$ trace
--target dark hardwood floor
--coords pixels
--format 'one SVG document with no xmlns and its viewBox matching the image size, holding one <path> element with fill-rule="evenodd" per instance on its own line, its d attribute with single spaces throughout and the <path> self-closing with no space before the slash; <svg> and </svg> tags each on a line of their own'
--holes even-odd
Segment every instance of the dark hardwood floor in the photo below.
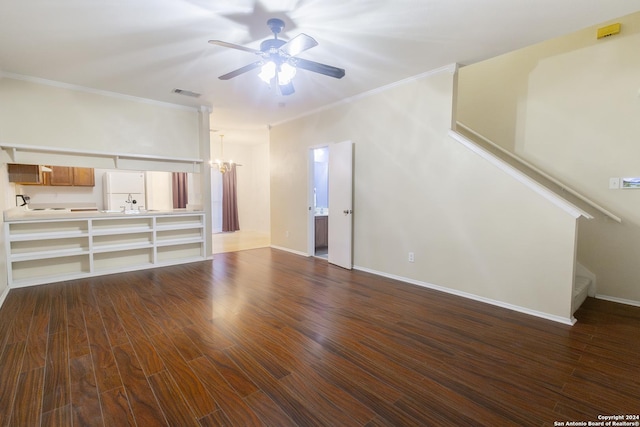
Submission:
<svg viewBox="0 0 640 427">
<path fill-rule="evenodd" d="M 576 314 L 579 323 L 571 327 L 357 271 L 349 272 L 315 258 L 306 258 L 267 248 L 216 255 L 213 261 L 12 290 L 0 311 L 0 426 L 221 426 L 450 426 L 553 426 L 555 421 L 597 421 L 599 415 L 640 413 L 640 309 L 590 298 Z"/>
</svg>

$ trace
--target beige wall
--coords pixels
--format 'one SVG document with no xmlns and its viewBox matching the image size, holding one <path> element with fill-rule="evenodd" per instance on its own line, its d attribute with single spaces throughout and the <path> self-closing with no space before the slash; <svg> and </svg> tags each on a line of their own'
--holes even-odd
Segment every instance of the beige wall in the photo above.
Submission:
<svg viewBox="0 0 640 427">
<path fill-rule="evenodd" d="M 350 140 L 354 142 L 354 264 L 359 268 L 418 282 L 444 287 L 453 292 L 464 293 L 564 319 L 570 318 L 576 220 L 447 135 L 450 127 L 455 77 L 451 67 L 309 116 L 273 127 L 271 133 L 271 208 L 273 245 L 304 253 L 307 249 L 307 168 L 308 150 L 311 146 Z M 407 256 L 410 251 L 415 253 L 415 263 L 408 263 Z"/>
<path fill-rule="evenodd" d="M 597 294 L 640 305 L 640 245 L 640 190 L 613 190 L 608 188 L 610 177 L 640 177 L 638 136 L 640 132 L 640 54 L 640 12 L 614 21 L 622 23 L 621 34 L 596 40 L 596 29 L 607 23 L 461 69 L 459 83 L 458 119 L 471 128 L 521 156 L 624 219 L 621 225 L 599 215 L 593 220 L 580 222 L 578 260 L 597 275 Z"/>
<path fill-rule="evenodd" d="M 5 143 L 115 153 L 130 153 L 183 158 L 201 158 L 199 146 L 192 141 L 198 141 L 198 116 L 195 110 L 155 103 L 131 100 L 124 97 L 109 96 L 20 80 L 0 77 L 0 142 Z"/>
</svg>

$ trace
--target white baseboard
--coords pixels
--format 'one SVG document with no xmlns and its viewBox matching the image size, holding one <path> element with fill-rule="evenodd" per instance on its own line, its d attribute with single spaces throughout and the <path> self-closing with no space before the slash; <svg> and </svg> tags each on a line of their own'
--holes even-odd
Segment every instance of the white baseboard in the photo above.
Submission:
<svg viewBox="0 0 640 427">
<path fill-rule="evenodd" d="M 298 251 L 288 248 L 272 245 L 270 245 L 271 248 L 288 252 L 294 254 L 306 257 L 310 257 L 308 256 L 310 255 L 304 252 Z"/>
<path fill-rule="evenodd" d="M 440 286 L 425 282 L 381 272 L 358 266 L 354 266 L 354 269 L 400 281 L 454 295 L 507 309 L 541 318 L 568 325 L 574 325 L 577 320 L 572 316 L 567 318 L 546 313 L 488 298 L 449 288 Z"/>
<path fill-rule="evenodd" d="M 4 290 L 0 296 L 0 308 L 1 308 L 10 290 L 9 286 L 6 286 Z"/>
<path fill-rule="evenodd" d="M 595 294 L 595 298 L 609 301 L 628 305 L 640 307 L 640 301 L 626 299 L 615 297 L 599 294 Z"/>
</svg>

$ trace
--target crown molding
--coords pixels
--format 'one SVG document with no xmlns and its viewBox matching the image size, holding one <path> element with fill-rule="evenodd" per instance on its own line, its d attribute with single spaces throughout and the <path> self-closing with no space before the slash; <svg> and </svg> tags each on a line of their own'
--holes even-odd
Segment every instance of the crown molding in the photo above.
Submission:
<svg viewBox="0 0 640 427">
<path fill-rule="evenodd" d="M 305 117 L 343 105 L 387 91 L 400 86 L 420 80 L 427 77 L 445 72 L 453 74 L 458 71 L 458 64 L 454 63 L 438 68 L 383 86 L 358 94 L 318 108 L 284 120 L 270 124 L 269 128 L 293 121 Z"/>
<path fill-rule="evenodd" d="M 44 85 L 63 89 L 98 95 L 124 100 L 158 106 L 162 107 L 182 110 L 187 111 L 196 112 L 200 110 L 199 108 L 165 102 L 108 91 L 72 84 L 25 75 L 3 71 L 0 71 L 0 78 L 6 78 Z M 212 108 L 203 105 L 201 108 Z"/>
</svg>

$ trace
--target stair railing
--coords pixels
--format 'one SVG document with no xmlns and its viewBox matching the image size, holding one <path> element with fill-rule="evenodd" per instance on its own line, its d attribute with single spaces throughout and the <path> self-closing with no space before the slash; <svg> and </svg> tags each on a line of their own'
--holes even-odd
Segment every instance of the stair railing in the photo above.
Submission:
<svg viewBox="0 0 640 427">
<path fill-rule="evenodd" d="M 502 153 L 556 185 L 563 191 L 565 191 L 616 222 L 621 223 L 622 219 L 597 203 L 568 186 L 524 159 L 505 149 L 489 139 L 469 128 L 460 122 L 456 122 L 456 126 L 471 134 Z"/>
</svg>

